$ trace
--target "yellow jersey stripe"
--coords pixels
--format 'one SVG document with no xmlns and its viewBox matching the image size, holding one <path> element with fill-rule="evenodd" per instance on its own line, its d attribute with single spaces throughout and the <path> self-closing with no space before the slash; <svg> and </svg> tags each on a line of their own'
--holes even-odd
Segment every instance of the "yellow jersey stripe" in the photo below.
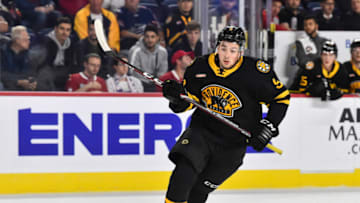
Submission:
<svg viewBox="0 0 360 203">
<path fill-rule="evenodd" d="M 274 100 L 281 99 L 285 98 L 286 96 L 290 95 L 290 92 L 287 90 L 284 91 L 274 98 Z"/>
<path fill-rule="evenodd" d="M 177 34 L 172 37 L 169 41 L 169 45 L 172 45 L 180 36 L 184 34 L 183 32 L 178 32 Z"/>
<path fill-rule="evenodd" d="M 290 100 L 281 100 L 276 102 L 277 103 L 281 103 L 289 105 L 290 104 Z"/>
<path fill-rule="evenodd" d="M 188 92 L 187 94 L 189 98 L 193 99 L 194 100 L 198 103 L 200 103 L 200 100 L 194 95 Z M 187 107 L 185 111 L 186 111 L 190 110 L 194 108 L 194 106 L 191 102 L 188 108 Z"/>
</svg>

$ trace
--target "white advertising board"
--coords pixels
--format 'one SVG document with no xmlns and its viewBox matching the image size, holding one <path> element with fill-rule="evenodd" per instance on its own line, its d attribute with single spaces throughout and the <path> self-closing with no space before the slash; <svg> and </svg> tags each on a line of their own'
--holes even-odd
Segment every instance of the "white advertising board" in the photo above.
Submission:
<svg viewBox="0 0 360 203">
<path fill-rule="evenodd" d="M 0 177 L 4 181 L 0 186 L 0 193 L 35 192 L 51 192 L 77 191 L 138 190 L 152 190 L 165 189 L 169 173 L 175 167 L 167 158 L 168 152 L 188 123 L 192 112 L 173 114 L 168 107 L 168 102 L 159 95 L 151 96 L 141 95 L 112 97 L 104 95 L 84 96 L 76 97 L 66 93 L 60 96 L 53 94 L 38 96 L 22 94 L 15 96 L 4 93 L 0 97 L 0 121 L 1 125 L 0 158 Z M 360 97 L 350 96 L 342 98 L 336 101 L 324 102 L 317 98 L 292 95 L 290 106 L 286 116 L 280 127 L 280 136 L 273 139 L 272 145 L 280 148 L 285 152 L 281 156 L 271 151 L 255 152 L 250 146 L 243 165 L 233 180 L 224 188 L 235 189 L 253 187 L 294 187 L 310 185 L 360 185 L 360 182 L 353 181 L 354 176 L 360 180 L 358 170 L 360 166 L 360 136 L 359 132 L 360 114 Z M 329 181 L 338 173 L 348 173 L 352 175 L 344 182 L 332 182 L 322 183 L 322 179 L 313 178 L 308 182 L 302 180 L 309 180 L 304 174 L 325 174 L 330 174 Z M 243 181 L 244 175 L 240 174 L 244 174 L 251 179 L 260 179 L 264 176 L 277 179 L 270 184 L 253 185 L 251 180 Z M 37 174 L 44 179 L 36 190 L 28 186 L 39 177 L 33 174 Z M 58 180 L 56 189 L 48 189 L 48 184 Z M 148 178 L 150 183 L 137 186 L 143 181 L 143 177 Z M 104 177 L 117 177 L 124 180 L 119 183 L 116 178 L 104 179 Z M 109 189 L 98 188 L 98 181 L 103 181 L 102 186 Z M 84 176 L 82 181 L 73 178 L 80 175 Z M 153 179 L 162 179 L 154 185 Z M 21 179 L 22 185 L 16 182 Z M 60 179 L 68 179 L 65 183 Z M 13 189 L 7 186 L 13 184 Z"/>
</svg>

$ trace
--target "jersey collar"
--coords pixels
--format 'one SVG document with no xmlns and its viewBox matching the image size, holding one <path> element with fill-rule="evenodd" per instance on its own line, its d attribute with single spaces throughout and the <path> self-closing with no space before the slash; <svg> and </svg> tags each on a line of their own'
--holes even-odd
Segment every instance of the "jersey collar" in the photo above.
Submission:
<svg viewBox="0 0 360 203">
<path fill-rule="evenodd" d="M 359 76 L 360 76 L 360 68 L 359 70 L 353 62 L 352 60 L 351 62 L 353 71 Z"/>
<path fill-rule="evenodd" d="M 90 79 L 85 75 L 85 73 L 84 72 L 80 72 L 80 75 L 83 79 L 88 80 Z M 98 80 L 97 79 L 97 76 L 95 76 L 91 79 L 94 81 Z"/>
<path fill-rule="evenodd" d="M 243 56 L 241 56 L 241 57 L 238 61 L 232 68 L 228 69 L 223 69 L 218 66 L 215 62 L 215 58 L 216 54 L 214 53 L 213 53 L 209 55 L 208 61 L 209 65 L 215 74 L 216 76 L 225 78 L 240 68 L 242 64 L 243 60 Z"/>
<path fill-rule="evenodd" d="M 337 61 L 334 62 L 334 66 L 333 68 L 329 73 L 323 66 L 322 64 L 322 73 L 324 77 L 329 79 L 330 78 L 334 77 L 335 74 L 339 71 L 340 65 Z"/>
</svg>

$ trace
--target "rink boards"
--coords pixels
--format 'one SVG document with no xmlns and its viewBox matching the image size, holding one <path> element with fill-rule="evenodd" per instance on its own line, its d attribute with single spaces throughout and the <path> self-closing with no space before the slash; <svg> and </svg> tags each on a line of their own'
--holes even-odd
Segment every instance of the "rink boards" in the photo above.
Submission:
<svg viewBox="0 0 360 203">
<path fill-rule="evenodd" d="M 168 152 L 188 123 L 191 113 L 174 114 L 169 110 L 167 101 L 158 94 L 121 95 L 113 94 L 23 93 L 9 93 L 0 94 L 1 121 L 0 164 L 0 194 L 31 193 L 114 191 L 144 191 L 165 190 L 170 173 L 174 166 L 167 158 Z M 272 188 L 292 188 L 312 186 L 318 187 L 337 186 L 360 186 L 360 133 L 359 129 L 360 115 L 360 98 L 353 96 L 343 98 L 337 101 L 323 102 L 318 99 L 292 95 L 290 107 L 285 119 L 281 124 L 279 137 L 273 140 L 272 144 L 282 149 L 285 154 L 279 155 L 268 151 L 257 153 L 250 148 L 240 170 L 221 186 L 222 189 Z"/>
</svg>

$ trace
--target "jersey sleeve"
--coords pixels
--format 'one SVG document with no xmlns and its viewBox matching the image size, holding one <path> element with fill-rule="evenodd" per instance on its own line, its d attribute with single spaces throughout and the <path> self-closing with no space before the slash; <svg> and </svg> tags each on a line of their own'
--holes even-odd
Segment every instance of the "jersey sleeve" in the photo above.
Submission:
<svg viewBox="0 0 360 203">
<path fill-rule="evenodd" d="M 192 99 L 199 103 L 200 103 L 199 97 L 200 96 L 196 94 L 196 89 L 194 83 L 194 68 L 199 65 L 196 59 L 194 59 L 193 63 L 189 66 L 187 68 L 185 72 L 184 77 L 182 84 L 185 90 L 187 96 Z M 186 105 L 186 108 L 179 109 L 177 105 L 170 103 L 169 107 L 175 112 L 182 112 L 193 109 L 195 106 L 191 103 L 188 104 L 190 105 Z"/>
<path fill-rule="evenodd" d="M 309 85 L 313 80 L 311 76 L 312 75 L 310 70 L 303 69 L 299 74 L 295 80 L 294 83 L 295 84 L 294 89 L 291 89 L 296 93 L 305 93 Z"/>
<path fill-rule="evenodd" d="M 348 75 L 348 73 L 344 65 L 341 65 L 340 69 L 339 70 L 339 75 L 336 79 L 335 83 L 337 84 L 337 88 L 339 88 L 342 92 L 347 93 L 349 92 L 350 86 L 350 81 Z"/>
<path fill-rule="evenodd" d="M 283 83 L 279 80 L 275 73 L 272 69 L 269 64 L 263 61 L 259 60 L 256 63 L 259 78 L 259 82 L 257 90 L 257 97 L 260 103 L 264 103 L 268 106 L 269 110 L 266 118 L 274 124 L 278 126 L 284 117 L 288 107 L 290 103 L 290 93 Z"/>
</svg>

